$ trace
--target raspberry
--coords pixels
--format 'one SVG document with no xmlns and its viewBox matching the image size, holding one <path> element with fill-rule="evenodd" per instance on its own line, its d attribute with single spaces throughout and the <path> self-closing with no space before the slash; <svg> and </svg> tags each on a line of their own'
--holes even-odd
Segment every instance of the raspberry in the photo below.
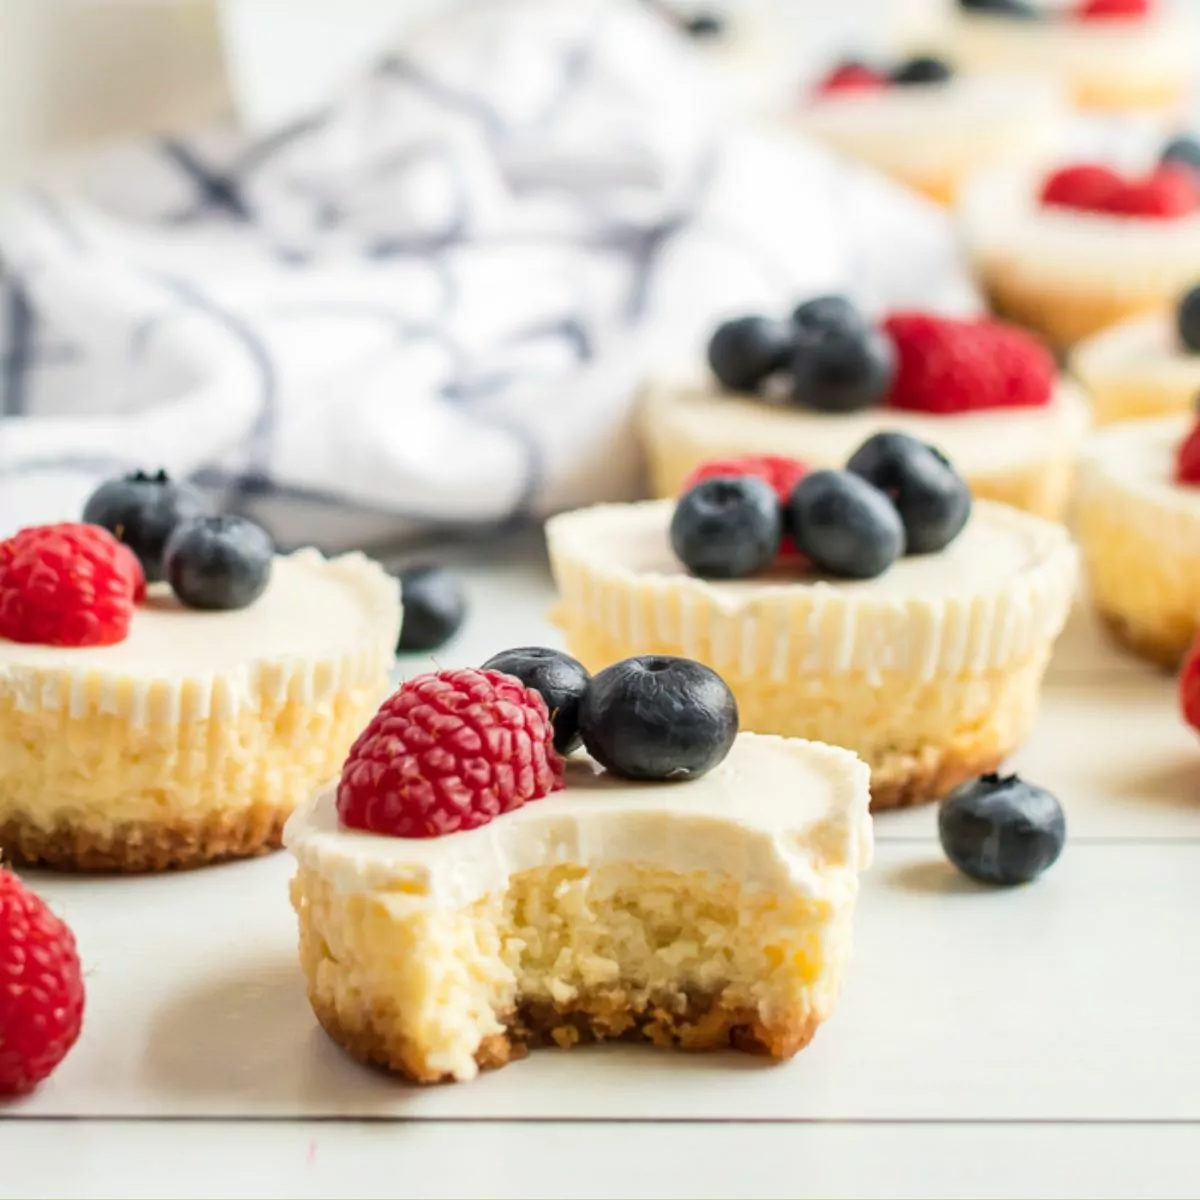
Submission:
<svg viewBox="0 0 1200 1200">
<path fill-rule="evenodd" d="M 1200 186 L 1193 171 L 1183 166 L 1166 164 L 1160 166 L 1143 178 L 1127 182 L 1112 202 L 1111 211 L 1128 216 L 1168 219 L 1191 215 L 1200 205 Z"/>
<path fill-rule="evenodd" d="M 1097 212 L 1109 212 L 1125 185 L 1120 175 L 1110 167 L 1100 164 L 1078 164 L 1059 169 L 1051 174 L 1043 183 L 1040 194 L 1041 205 Z"/>
<path fill-rule="evenodd" d="M 0 868 L 0 1095 L 17 1095 L 30 1090 L 53 1072 L 75 1043 L 81 1030 L 85 997 L 81 968 L 74 937 L 69 928 L 11 873 Z"/>
<path fill-rule="evenodd" d="M 462 669 L 423 674 L 404 683 L 383 705 L 350 750 L 337 791 L 338 815 L 345 826 L 403 838 L 427 838 L 473 829 L 562 787 L 564 763 L 553 747 L 553 728 L 544 698 L 512 676 L 489 670 Z"/>
<path fill-rule="evenodd" d="M 891 86 L 888 77 L 860 63 L 848 62 L 836 67 L 816 85 L 814 91 L 818 95 L 855 91 L 874 91 Z"/>
<path fill-rule="evenodd" d="M 1200 639 L 1196 639 L 1185 656 L 1181 668 L 1178 682 L 1180 709 L 1186 723 L 1193 729 L 1200 733 Z"/>
<path fill-rule="evenodd" d="M 1086 20 L 1093 19 L 1143 17 L 1149 14 L 1151 7 L 1151 0 L 1085 0 L 1076 11 L 1077 18 Z"/>
<path fill-rule="evenodd" d="M 144 576 L 135 556 L 106 530 L 94 525 L 66 523 L 24 529 L 0 544 L 0 637 L 19 642 L 66 646 L 112 645 L 126 639 L 136 598 L 145 591 Z"/>
<path fill-rule="evenodd" d="M 786 505 L 795 486 L 809 471 L 807 465 L 795 459 L 785 457 L 748 455 L 740 457 L 707 461 L 699 465 L 688 475 L 680 489 L 681 495 L 702 481 L 713 477 L 751 475 L 764 481 L 774 490 L 782 505 Z M 791 535 L 785 535 L 781 544 L 778 559 L 793 560 L 799 556 Z"/>
<path fill-rule="evenodd" d="M 1037 407 L 1050 402 L 1056 371 L 1052 356 L 1040 342 L 1021 329 L 992 319 L 962 320 L 921 313 L 892 313 L 882 326 L 897 347 L 897 371 L 887 404 L 903 410 L 948 414 L 994 409 Z"/>
<path fill-rule="evenodd" d="M 1177 482 L 1186 485 L 1200 485 L 1200 423 L 1197 424 L 1179 446 L 1176 455 L 1176 465 L 1175 478 Z"/>
</svg>

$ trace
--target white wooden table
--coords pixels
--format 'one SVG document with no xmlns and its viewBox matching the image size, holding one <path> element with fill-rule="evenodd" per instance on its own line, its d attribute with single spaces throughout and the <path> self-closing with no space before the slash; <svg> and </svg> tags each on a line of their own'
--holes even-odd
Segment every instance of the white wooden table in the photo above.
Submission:
<svg viewBox="0 0 1200 1200">
<path fill-rule="evenodd" d="M 349 1062 L 315 1028 L 295 959 L 286 856 L 171 877 L 124 880 L 36 879 L 77 931 L 88 971 L 89 1010 L 83 1039 L 51 1083 L 0 1119 L 0 1197 L 75 1196 L 1012 1196 L 1194 1196 L 1200 1184 L 1200 965 L 1195 949 L 1200 909 L 1200 740 L 1179 722 L 1172 681 L 1110 651 L 1081 613 L 1059 644 L 1036 734 L 1015 765 L 1060 796 L 1068 810 L 1069 842 L 1060 864 L 1031 888 L 991 892 L 965 882 L 942 860 L 930 809 L 898 814 L 877 821 L 878 855 L 861 897 L 856 954 L 840 1009 L 807 1051 L 780 1068 L 734 1055 L 677 1057 L 636 1047 L 542 1053 L 471 1084 L 415 1090 Z M 557 639 L 543 617 L 552 592 L 535 542 L 502 543 L 466 568 L 474 599 L 469 625 L 438 662 L 471 664 L 508 645 Z"/>
</svg>

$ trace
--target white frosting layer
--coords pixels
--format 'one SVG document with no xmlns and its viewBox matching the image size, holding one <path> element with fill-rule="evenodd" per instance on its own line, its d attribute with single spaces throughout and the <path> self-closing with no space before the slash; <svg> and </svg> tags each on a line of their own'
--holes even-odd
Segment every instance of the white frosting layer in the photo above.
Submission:
<svg viewBox="0 0 1200 1200">
<path fill-rule="evenodd" d="M 1089 439 L 1081 456 L 1081 487 L 1088 488 L 1098 484 L 1114 487 L 1135 501 L 1152 522 L 1157 519 L 1168 520 L 1172 514 L 1185 514 L 1193 522 L 1200 518 L 1200 486 L 1179 484 L 1175 480 L 1176 455 L 1179 447 L 1195 425 L 1195 419 L 1189 416 L 1172 416 L 1118 425 L 1101 431 Z M 1159 536 L 1159 530 L 1147 529 L 1154 537 Z"/>
<path fill-rule="evenodd" d="M 1187 392 L 1200 395 L 1200 354 L 1188 350 L 1179 341 L 1173 313 L 1159 312 L 1133 318 L 1110 327 L 1079 344 L 1072 353 L 1072 368 L 1085 386 L 1101 385 L 1160 388 L 1165 392 Z"/>
<path fill-rule="evenodd" d="M 643 417 L 648 437 L 669 444 L 676 437 L 708 448 L 704 458 L 763 452 L 798 458 L 815 466 L 841 467 L 866 439 L 878 431 L 900 431 L 938 446 L 967 478 L 987 476 L 1054 458 L 1072 457 L 1091 420 L 1087 403 L 1074 386 L 1061 383 L 1050 403 L 1040 408 L 992 410 L 952 415 L 916 413 L 881 407 L 843 415 L 824 414 L 726 393 L 708 382 L 656 385 L 647 393 Z"/>
<path fill-rule="evenodd" d="M 78 648 L 21 644 L 0 639 L 0 691 L 14 693 L 21 708 L 69 709 L 73 715 L 92 709 L 157 720 L 203 719 L 212 713 L 227 713 L 256 700 L 264 689 L 281 699 L 290 695 L 305 701 L 377 676 L 393 656 L 400 619 L 399 585 L 379 566 L 358 552 L 329 560 L 309 548 L 274 560 L 270 581 L 263 595 L 247 608 L 226 612 L 202 612 L 181 607 L 164 584 L 151 586 L 146 602 L 136 609 L 127 639 L 116 645 Z"/>
<path fill-rule="evenodd" d="M 590 869 L 606 864 L 629 863 L 677 872 L 712 872 L 736 878 L 745 886 L 839 900 L 855 886 L 854 873 L 868 866 L 872 850 L 868 768 L 849 751 L 821 744 L 743 733 L 722 765 L 696 780 L 672 783 L 633 783 L 609 776 L 583 755 L 569 761 L 566 788 L 498 818 L 483 828 L 432 839 L 400 839 L 343 829 L 338 822 L 334 784 L 294 812 L 283 839 L 298 861 L 346 892 L 399 892 L 434 906 L 457 908 L 505 890 L 510 876 L 531 869 L 570 863 Z"/>
</svg>

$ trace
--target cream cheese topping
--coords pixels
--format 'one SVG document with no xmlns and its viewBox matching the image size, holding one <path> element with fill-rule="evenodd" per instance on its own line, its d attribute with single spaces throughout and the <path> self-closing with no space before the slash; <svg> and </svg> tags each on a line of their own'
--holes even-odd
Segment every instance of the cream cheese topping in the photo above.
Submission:
<svg viewBox="0 0 1200 1200">
<path fill-rule="evenodd" d="M 1137 386 L 1160 386 L 1164 389 L 1200 392 L 1200 353 L 1192 352 L 1181 344 L 1175 326 L 1173 313 L 1159 312 L 1133 318 L 1106 329 L 1079 344 L 1072 354 L 1072 369 L 1087 387 L 1093 379 L 1111 385 L 1125 383 Z"/>
<path fill-rule="evenodd" d="M 1081 456 L 1081 503 L 1091 499 L 1099 489 L 1118 490 L 1124 497 L 1136 500 L 1149 535 L 1157 539 L 1180 518 L 1187 519 L 1190 535 L 1194 543 L 1196 522 L 1200 520 L 1200 486 L 1181 484 L 1175 481 L 1176 451 L 1196 423 L 1191 416 L 1171 416 L 1117 425 L 1099 432 L 1088 441 Z M 1200 552 L 1200 545 L 1192 544 L 1191 553 Z M 1121 511 L 1126 518 L 1132 514 L 1126 506 Z"/>
<path fill-rule="evenodd" d="M 336 784 L 328 787 L 292 814 L 283 841 L 299 862 L 346 892 L 400 894 L 414 903 L 456 908 L 504 891 L 511 876 L 530 869 L 571 863 L 589 869 L 609 864 L 630 863 L 682 873 L 711 872 L 734 877 L 748 887 L 799 892 L 815 899 L 842 899 L 856 887 L 855 873 L 869 865 L 872 849 L 868 768 L 850 751 L 815 743 L 743 732 L 722 764 L 706 775 L 686 782 L 636 783 L 614 778 L 581 754 L 569 760 L 565 788 L 474 830 L 431 839 L 400 839 L 342 828 L 336 812 Z"/>
</svg>

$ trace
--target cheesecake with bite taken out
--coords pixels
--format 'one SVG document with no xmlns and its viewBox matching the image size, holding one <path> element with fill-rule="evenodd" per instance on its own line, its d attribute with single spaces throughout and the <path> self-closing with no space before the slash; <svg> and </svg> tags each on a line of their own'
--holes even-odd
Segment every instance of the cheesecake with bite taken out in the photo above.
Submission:
<svg viewBox="0 0 1200 1200">
<path fill-rule="evenodd" d="M 738 732 L 737 704 L 718 675 L 694 662 L 654 656 L 615 664 L 591 678 L 575 660 L 548 650 L 524 648 L 493 659 L 508 669 L 451 670 L 412 678 L 387 700 L 351 750 L 339 780 L 296 810 L 284 836 L 298 864 L 291 888 L 310 1003 L 324 1030 L 353 1056 L 419 1082 L 472 1079 L 481 1069 L 503 1066 L 532 1047 L 630 1039 L 688 1051 L 732 1047 L 784 1060 L 805 1046 L 834 1005 L 849 952 L 858 873 L 869 864 L 872 844 L 866 768 L 851 753 L 833 747 Z M 564 759 L 557 749 L 583 740 L 584 749 Z"/>
</svg>

